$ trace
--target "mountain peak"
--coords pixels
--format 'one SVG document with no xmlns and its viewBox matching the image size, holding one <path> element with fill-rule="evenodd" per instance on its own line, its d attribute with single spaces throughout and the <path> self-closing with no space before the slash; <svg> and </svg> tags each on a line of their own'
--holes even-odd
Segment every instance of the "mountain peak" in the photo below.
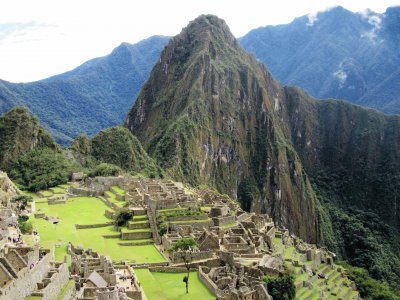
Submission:
<svg viewBox="0 0 400 300">
<path fill-rule="evenodd" d="M 225 21 L 213 15 L 201 15 L 192 21 L 184 28 L 180 34 L 173 38 L 173 42 L 177 43 L 181 43 L 195 47 L 199 45 L 204 45 L 213 40 L 217 40 L 222 41 L 231 45 L 237 45 L 236 40 Z"/>
</svg>

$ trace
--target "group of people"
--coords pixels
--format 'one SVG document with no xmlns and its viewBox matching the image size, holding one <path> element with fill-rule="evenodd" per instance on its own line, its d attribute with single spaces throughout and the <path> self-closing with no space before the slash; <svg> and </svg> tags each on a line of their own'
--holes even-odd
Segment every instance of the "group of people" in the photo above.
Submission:
<svg viewBox="0 0 400 300">
<path fill-rule="evenodd" d="M 22 235 L 20 234 L 19 233 L 18 237 L 13 237 L 9 236 L 8 239 L 8 241 L 13 243 L 17 245 L 22 245 L 23 243 Z"/>
</svg>

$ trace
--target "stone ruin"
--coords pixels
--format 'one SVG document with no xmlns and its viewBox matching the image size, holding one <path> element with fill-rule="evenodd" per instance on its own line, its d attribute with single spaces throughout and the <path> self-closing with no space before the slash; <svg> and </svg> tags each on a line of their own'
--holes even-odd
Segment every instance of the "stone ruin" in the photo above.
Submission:
<svg viewBox="0 0 400 300">
<path fill-rule="evenodd" d="M 21 246 L 15 246 L 5 245 L 0 252 L 0 299 L 23 299 L 28 296 L 35 296 L 50 300 L 56 298 L 59 292 L 69 279 L 69 272 L 66 262 L 54 262 L 54 255 L 52 251 L 44 249 L 40 249 L 37 244 L 33 247 Z"/>
<path fill-rule="evenodd" d="M 133 269 L 128 265 L 122 265 L 118 266 L 114 265 L 109 257 L 101 255 L 89 249 L 85 250 L 76 248 L 70 243 L 68 251 L 71 255 L 71 273 L 76 283 L 77 292 L 75 297 L 79 300 L 102 299 L 113 299 L 118 300 L 129 299 L 140 300 L 145 299 L 143 291 L 139 284 Z"/>
</svg>

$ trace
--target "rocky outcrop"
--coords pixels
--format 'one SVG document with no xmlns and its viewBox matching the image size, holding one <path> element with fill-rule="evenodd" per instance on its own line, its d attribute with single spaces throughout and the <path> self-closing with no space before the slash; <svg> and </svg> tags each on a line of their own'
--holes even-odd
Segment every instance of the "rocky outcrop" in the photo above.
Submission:
<svg viewBox="0 0 400 300">
<path fill-rule="evenodd" d="M 10 199 L 15 196 L 19 193 L 18 189 L 12 182 L 8 177 L 6 173 L 0 171 L 0 204 L 5 207 L 8 207 Z"/>
</svg>

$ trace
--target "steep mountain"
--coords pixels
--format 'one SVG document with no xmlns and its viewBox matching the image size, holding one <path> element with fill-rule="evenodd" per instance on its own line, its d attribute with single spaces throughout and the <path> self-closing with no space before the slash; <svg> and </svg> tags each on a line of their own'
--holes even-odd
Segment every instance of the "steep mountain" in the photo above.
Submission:
<svg viewBox="0 0 400 300">
<path fill-rule="evenodd" d="M 240 40 L 244 48 L 265 63 L 277 79 L 286 84 L 301 86 L 313 95 L 320 98 L 330 98 L 345 99 L 357 104 L 374 108 L 387 113 L 396 114 L 400 113 L 400 96 L 398 92 L 400 79 L 400 33 L 398 29 L 400 25 L 400 7 L 391 7 L 384 13 L 380 14 L 370 11 L 363 13 L 353 13 L 339 6 L 324 12 L 297 18 L 291 23 L 286 25 L 268 26 L 252 30 Z"/>
<path fill-rule="evenodd" d="M 72 145 L 66 152 L 68 156 L 72 156 L 72 158 L 80 164 L 86 167 L 92 167 L 100 163 L 114 164 L 122 169 L 136 173 L 140 173 L 152 177 L 158 177 L 163 176 L 162 170 L 155 162 L 145 151 L 136 137 L 125 127 L 118 126 L 102 130 L 91 139 L 84 135 L 78 136 Z"/>
<path fill-rule="evenodd" d="M 178 36 L 174 37 L 162 53 L 159 61 L 155 66 L 127 118 L 125 124 L 139 139 L 147 151 L 160 163 L 161 167 L 177 179 L 184 180 L 193 184 L 208 183 L 231 195 L 244 195 L 240 199 L 244 207 L 251 210 L 271 213 L 277 222 L 286 226 L 309 241 L 317 241 L 320 237 L 317 227 L 318 206 L 309 182 L 291 142 L 289 129 L 282 119 L 282 99 L 285 95 L 284 90 L 255 58 L 246 54 L 231 33 L 224 21 L 214 16 L 202 16 L 189 24 Z"/>
<path fill-rule="evenodd" d="M 394 290 L 400 287 L 400 271 L 399 206 L 397 202 L 399 186 L 399 171 L 400 116 L 390 116 L 341 101 L 315 99 L 299 88 L 281 86 L 255 57 L 245 53 L 223 21 L 213 16 L 201 16 L 192 22 L 177 36 L 173 38 L 163 52 L 125 121 L 125 125 L 138 137 L 147 151 L 172 177 L 194 184 L 208 184 L 239 199 L 243 209 L 270 213 L 276 222 L 307 239 L 327 246 L 352 264 L 366 268 L 374 278 L 388 281 Z"/>
<path fill-rule="evenodd" d="M 400 288 L 400 211 L 398 203 L 398 194 L 400 190 L 400 116 L 383 114 L 374 110 L 352 105 L 345 102 L 330 100 L 317 101 L 298 88 L 286 87 L 287 119 L 291 127 L 292 140 L 321 203 L 330 215 L 334 230 L 334 242 L 329 247 L 355 265 L 365 267 L 376 279 L 384 279 L 397 289 Z"/>
<path fill-rule="evenodd" d="M 168 37 L 154 36 L 133 45 L 125 43 L 114 49 L 110 55 L 88 61 L 79 67 L 69 72 L 36 82 L 26 83 L 12 83 L 0 80 L 0 113 L 4 113 L 16 105 L 25 105 L 36 115 L 40 118 L 46 128 L 51 132 L 58 142 L 65 144 L 69 143 L 79 134 L 83 132 L 92 135 L 105 128 L 121 124 L 126 113 L 132 105 L 140 89 L 163 48 L 169 39 Z"/>
<path fill-rule="evenodd" d="M 20 155 L 37 148 L 47 147 L 55 150 L 59 150 L 59 147 L 49 133 L 39 124 L 39 120 L 27 109 L 23 107 L 16 107 L 11 110 L 0 117 L 0 170 L 8 170 L 12 164 L 18 157 Z"/>
</svg>

